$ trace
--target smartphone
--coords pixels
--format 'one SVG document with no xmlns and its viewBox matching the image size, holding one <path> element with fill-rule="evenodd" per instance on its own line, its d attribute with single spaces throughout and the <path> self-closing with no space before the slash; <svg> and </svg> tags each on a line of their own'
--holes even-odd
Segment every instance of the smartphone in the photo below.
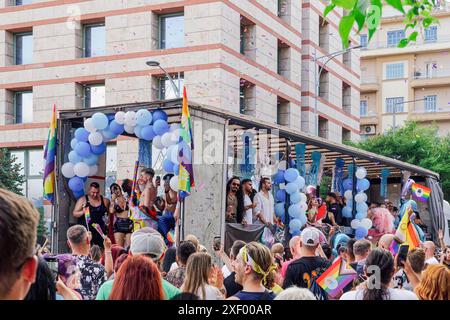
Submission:
<svg viewBox="0 0 450 320">
<path fill-rule="evenodd" d="M 401 245 L 398 252 L 397 260 L 397 264 L 400 266 L 404 266 L 404 262 L 406 261 L 408 252 L 409 250 L 409 245 Z"/>
<path fill-rule="evenodd" d="M 214 237 L 213 243 L 213 247 L 214 251 L 219 251 L 221 246 L 221 237 L 219 236 L 215 236 L 217 237 Z"/>
<path fill-rule="evenodd" d="M 58 259 L 55 257 L 46 257 L 45 260 L 47 264 L 48 265 L 50 270 L 51 270 L 54 281 L 58 280 L 57 279 L 58 273 Z"/>
</svg>

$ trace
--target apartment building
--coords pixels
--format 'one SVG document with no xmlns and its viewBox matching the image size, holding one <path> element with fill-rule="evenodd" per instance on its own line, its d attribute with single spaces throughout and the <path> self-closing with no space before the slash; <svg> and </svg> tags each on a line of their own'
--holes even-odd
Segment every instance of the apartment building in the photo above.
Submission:
<svg viewBox="0 0 450 320">
<path fill-rule="evenodd" d="M 23 165 L 27 181 L 24 186 L 25 194 L 39 204 L 42 193 L 43 147 L 47 134 L 52 107 L 55 103 L 58 109 L 91 108 L 107 104 L 129 103 L 174 98 L 176 94 L 161 69 L 146 65 L 147 60 L 156 60 L 171 74 L 179 88 L 186 84 L 190 101 L 214 106 L 308 132 L 314 133 L 316 119 L 319 136 L 335 141 L 359 138 L 359 50 L 350 50 L 329 60 L 325 56 L 342 49 L 337 27 L 343 12 L 331 12 L 327 18 L 321 17 L 326 1 L 262 0 L 65 0 L 0 0 L 0 147 L 8 147 Z M 121 136 L 107 148 L 107 179 L 120 179 L 131 176 L 138 143 L 136 139 Z M 315 83 L 320 84 L 316 108 Z M 315 79 L 314 72 L 323 67 L 320 78 Z M 320 58 L 314 63 L 313 56 Z"/>
<path fill-rule="evenodd" d="M 392 10 L 387 10 L 383 18 L 380 26 L 370 43 L 367 43 L 367 31 L 361 32 L 360 39 L 361 44 L 364 48 L 361 52 L 361 98 L 360 102 L 361 134 L 363 139 L 378 134 L 382 133 L 391 128 L 400 126 L 407 120 L 414 120 L 425 126 L 434 123 L 439 126 L 439 135 L 447 135 L 450 131 L 450 9 L 445 1 L 441 6 L 437 7 L 433 13 L 440 21 L 440 25 L 433 25 L 421 32 L 416 43 L 411 44 L 405 48 L 396 48 L 398 41 L 404 37 L 404 26 L 401 22 L 405 19 Z"/>
</svg>

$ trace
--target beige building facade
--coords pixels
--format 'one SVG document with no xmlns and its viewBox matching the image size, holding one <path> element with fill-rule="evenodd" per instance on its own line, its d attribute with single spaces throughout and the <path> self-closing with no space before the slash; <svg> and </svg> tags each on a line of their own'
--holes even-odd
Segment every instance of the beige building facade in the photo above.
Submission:
<svg viewBox="0 0 450 320">
<path fill-rule="evenodd" d="M 435 10 L 433 14 L 439 19 L 440 24 L 431 26 L 426 30 L 421 31 L 416 42 L 401 49 L 396 47 L 397 43 L 404 35 L 402 22 L 404 17 L 395 14 L 392 10 L 382 19 L 381 26 L 368 45 L 366 31 L 361 32 L 360 41 L 365 48 L 361 52 L 361 99 L 360 103 L 361 133 L 363 139 L 382 133 L 394 126 L 399 127 L 407 120 L 415 120 L 425 126 L 433 123 L 439 126 L 439 136 L 450 134 L 450 9 L 444 5 Z"/>
<path fill-rule="evenodd" d="M 67 0 L 63 1 L 43 0 L 0 0 L 0 146 L 10 149 L 23 165 L 27 181 L 24 186 L 24 193 L 39 204 L 42 193 L 42 150 L 47 135 L 52 106 L 56 103 L 57 109 L 92 108 L 107 104 L 129 103 L 174 98 L 175 94 L 168 80 L 159 68 L 146 66 L 148 59 L 157 61 L 173 76 L 178 88 L 186 84 L 189 101 L 210 105 L 312 133 L 317 119 L 319 136 L 338 142 L 359 139 L 359 93 L 360 89 L 359 50 L 351 50 L 330 60 L 324 67 L 326 56 L 313 63 L 313 57 L 325 56 L 341 49 L 338 27 L 342 12 L 332 12 L 325 18 L 321 17 L 326 1 L 262 0 Z M 132 176 L 133 164 L 138 148 L 138 140 L 121 137 L 107 146 L 107 176 L 114 180 Z M 321 81 L 316 111 L 315 107 L 315 84 Z M 322 66 L 323 70 L 321 77 L 315 81 L 314 74 Z M 352 35 L 352 43 L 359 41 Z"/>
</svg>

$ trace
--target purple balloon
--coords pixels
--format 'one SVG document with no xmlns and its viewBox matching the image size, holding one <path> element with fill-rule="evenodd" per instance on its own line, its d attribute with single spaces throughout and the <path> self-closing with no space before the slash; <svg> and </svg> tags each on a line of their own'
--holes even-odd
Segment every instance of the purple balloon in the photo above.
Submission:
<svg viewBox="0 0 450 320">
<path fill-rule="evenodd" d="M 106 145 L 103 141 L 100 145 L 96 146 L 91 146 L 91 150 L 93 154 L 98 155 L 99 155 L 103 154 L 106 150 Z"/>
<path fill-rule="evenodd" d="M 91 154 L 90 144 L 86 142 L 81 141 L 77 143 L 75 147 L 75 152 L 80 156 L 84 158 L 86 158 L 90 156 Z"/>
</svg>

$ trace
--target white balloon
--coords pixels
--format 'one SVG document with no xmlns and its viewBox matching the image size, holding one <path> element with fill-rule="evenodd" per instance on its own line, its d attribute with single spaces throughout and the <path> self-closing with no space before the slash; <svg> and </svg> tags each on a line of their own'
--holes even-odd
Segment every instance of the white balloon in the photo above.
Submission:
<svg viewBox="0 0 450 320">
<path fill-rule="evenodd" d="M 83 178 L 88 176 L 90 168 L 89 167 L 86 163 L 82 162 L 78 162 L 74 167 L 74 173 L 79 177 Z"/>
<path fill-rule="evenodd" d="M 178 123 L 174 123 L 170 125 L 170 132 L 176 131 L 175 130 L 180 128 L 180 124 Z"/>
<path fill-rule="evenodd" d="M 367 172 L 364 167 L 358 167 L 355 174 L 358 179 L 364 179 L 366 177 L 367 173 Z"/>
<path fill-rule="evenodd" d="M 135 126 L 136 124 L 136 113 L 133 111 L 127 111 L 125 115 L 125 124 L 129 126 Z"/>
<path fill-rule="evenodd" d="M 178 192 L 178 176 L 173 176 L 170 180 L 169 184 L 171 189 L 176 192 Z"/>
<path fill-rule="evenodd" d="M 355 201 L 358 203 L 362 203 L 367 201 L 367 195 L 364 193 L 357 193 L 359 194 L 355 195 Z"/>
<path fill-rule="evenodd" d="M 175 164 L 179 164 L 178 157 L 178 145 L 173 145 L 173 147 L 171 151 L 170 156 L 171 161 Z"/>
<path fill-rule="evenodd" d="M 91 134 L 90 132 L 88 139 L 90 144 L 94 146 L 96 146 L 100 145 L 103 141 L 103 135 L 99 132 L 92 132 Z"/>
<path fill-rule="evenodd" d="M 304 193 L 300 193 L 301 200 L 299 201 L 302 202 L 306 203 L 307 199 L 307 197 Z"/>
<path fill-rule="evenodd" d="M 361 220 L 360 225 L 365 228 L 369 230 L 372 226 L 372 222 L 369 218 L 365 218 Z"/>
<path fill-rule="evenodd" d="M 92 133 L 92 132 L 96 132 L 97 130 L 93 124 L 92 119 L 93 118 L 89 118 L 84 121 L 84 128 L 88 131 Z"/>
<path fill-rule="evenodd" d="M 302 177 L 300 176 L 299 175 L 295 181 L 299 187 L 300 191 L 301 190 L 305 187 L 305 179 Z"/>
<path fill-rule="evenodd" d="M 347 190 L 346 192 L 345 190 L 344 197 L 348 200 L 352 199 L 352 190 Z"/>
<path fill-rule="evenodd" d="M 125 112 L 121 111 L 120 111 L 115 114 L 115 121 L 119 124 L 123 124 L 121 125 L 125 124 Z"/>
<path fill-rule="evenodd" d="M 182 131 L 179 129 L 177 129 L 175 130 L 171 132 L 170 131 L 171 137 L 171 141 L 175 144 L 179 142 L 180 132 Z"/>
<path fill-rule="evenodd" d="M 161 140 L 161 136 L 158 135 L 157 137 L 156 135 L 152 141 L 152 145 L 157 149 L 160 150 L 164 148 L 164 145 L 163 145 Z"/>
<path fill-rule="evenodd" d="M 74 164 L 70 163 L 72 162 L 68 162 L 62 165 L 64 166 L 61 167 L 61 171 L 64 177 L 69 178 L 69 179 L 75 176 L 74 169 Z"/>
<path fill-rule="evenodd" d="M 136 127 L 132 126 L 125 125 L 124 128 L 126 132 L 130 134 L 134 134 L 134 130 L 135 128 Z"/>
<path fill-rule="evenodd" d="M 306 202 L 302 202 L 304 201 L 300 202 L 300 209 L 302 213 L 305 213 L 308 208 L 308 204 L 307 206 Z"/>
<path fill-rule="evenodd" d="M 98 171 L 98 167 L 97 165 L 93 165 L 89 167 L 89 176 L 91 176 L 95 175 Z"/>
<path fill-rule="evenodd" d="M 163 146 L 168 148 L 169 147 L 174 144 L 171 138 L 172 136 L 170 132 L 167 132 L 163 134 L 161 138 L 161 143 L 162 141 Z"/>
<path fill-rule="evenodd" d="M 361 221 L 360 221 L 357 219 L 353 219 L 351 222 L 351 227 L 354 229 L 356 229 L 361 226 Z"/>
</svg>

